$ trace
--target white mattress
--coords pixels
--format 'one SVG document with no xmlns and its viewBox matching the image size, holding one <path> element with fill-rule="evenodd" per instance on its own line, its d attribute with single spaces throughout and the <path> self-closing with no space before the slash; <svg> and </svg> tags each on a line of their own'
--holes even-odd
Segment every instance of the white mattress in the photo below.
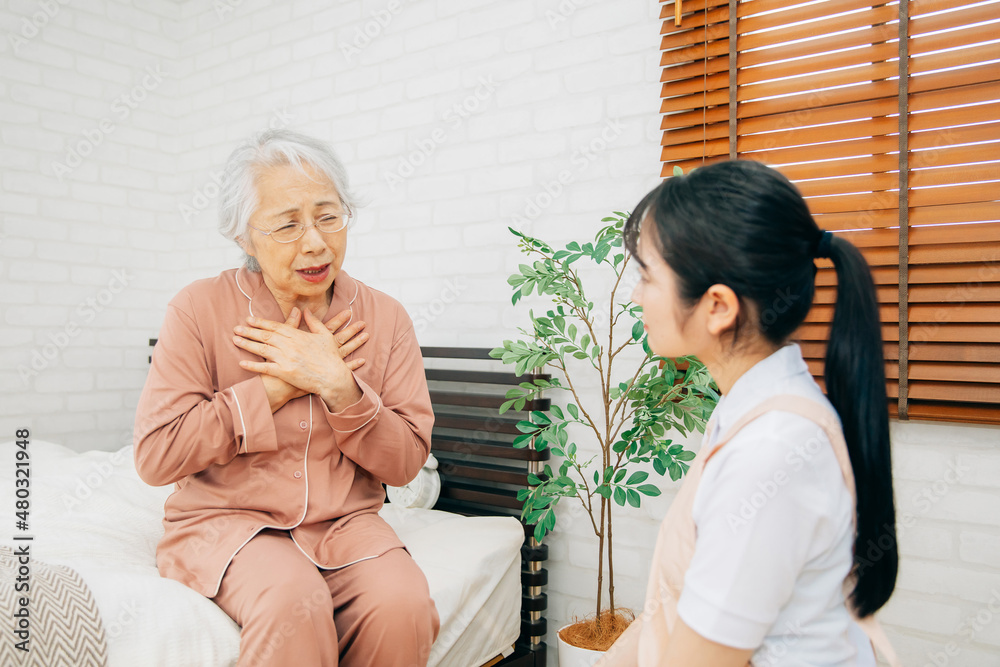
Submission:
<svg viewBox="0 0 1000 667">
<path fill-rule="evenodd" d="M 176 667 L 196 664 L 222 667 L 236 664 L 239 646 L 239 627 L 211 601 L 175 581 L 160 577 L 155 565 L 155 547 L 162 534 L 162 506 L 173 487 L 148 487 L 135 473 L 131 446 L 116 452 L 92 451 L 80 454 L 55 444 L 35 440 L 29 446 L 31 465 L 31 517 L 29 534 L 34 536 L 32 558 L 75 568 L 92 590 L 103 619 L 108 640 L 109 667 Z M 467 518 L 439 511 L 407 509 L 387 505 L 380 513 L 395 530 L 427 577 L 443 625 L 428 665 L 446 667 L 476 666 L 507 650 L 519 635 L 521 526 L 515 519 L 496 517 Z M 0 465 L 0 506 L 14 508 L 13 464 Z M 0 443 L 0 461 L 14 461 L 14 443 Z M 13 531 L 0 532 L 0 543 L 13 546 Z"/>
</svg>

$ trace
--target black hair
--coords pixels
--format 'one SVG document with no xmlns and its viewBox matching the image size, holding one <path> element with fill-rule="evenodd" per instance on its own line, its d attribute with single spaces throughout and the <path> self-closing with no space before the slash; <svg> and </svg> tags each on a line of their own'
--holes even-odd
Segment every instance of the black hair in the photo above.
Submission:
<svg viewBox="0 0 1000 667">
<path fill-rule="evenodd" d="M 813 302 L 816 270 L 814 259 L 822 234 L 799 191 L 786 177 L 756 161 L 722 161 L 666 180 L 643 198 L 623 228 L 627 250 L 635 257 L 642 220 L 652 225 L 662 258 L 676 275 L 680 299 L 692 308 L 711 285 L 722 284 L 732 289 L 741 303 L 740 313 L 732 333 L 734 346 L 746 338 L 745 327 L 751 326 L 772 345 L 785 345 L 804 320 Z M 886 385 L 880 320 L 874 284 L 868 264 L 856 246 L 836 235 L 825 242 L 837 274 L 837 295 L 825 362 L 824 376 L 828 398 L 839 414 L 855 478 L 857 514 L 853 575 L 857 578 L 849 600 L 860 617 L 871 615 L 888 601 L 894 588 L 898 567 Z"/>
</svg>

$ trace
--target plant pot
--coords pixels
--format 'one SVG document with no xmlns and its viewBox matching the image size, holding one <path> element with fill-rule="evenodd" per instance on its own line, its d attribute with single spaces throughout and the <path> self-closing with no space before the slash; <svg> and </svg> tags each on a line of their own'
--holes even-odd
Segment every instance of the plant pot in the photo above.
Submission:
<svg viewBox="0 0 1000 667">
<path fill-rule="evenodd" d="M 604 655 L 605 651 L 598 651 L 580 648 L 567 643 L 557 634 L 558 640 L 558 661 L 559 667 L 591 667 Z M 560 629 L 560 633 L 564 629 L 573 624 L 568 624 Z"/>
</svg>

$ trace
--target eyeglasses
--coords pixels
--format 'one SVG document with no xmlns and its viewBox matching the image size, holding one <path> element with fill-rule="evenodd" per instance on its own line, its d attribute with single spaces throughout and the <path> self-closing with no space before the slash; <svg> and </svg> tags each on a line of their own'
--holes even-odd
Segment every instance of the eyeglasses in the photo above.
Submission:
<svg viewBox="0 0 1000 667">
<path fill-rule="evenodd" d="M 315 227 L 324 234 L 330 234 L 339 232 L 346 228 L 354 215 L 348 208 L 342 215 L 325 215 L 319 220 L 308 225 L 298 222 L 291 222 L 285 223 L 272 230 L 265 230 L 248 225 L 262 234 L 279 243 L 291 243 L 301 238 L 308 227 Z"/>
</svg>

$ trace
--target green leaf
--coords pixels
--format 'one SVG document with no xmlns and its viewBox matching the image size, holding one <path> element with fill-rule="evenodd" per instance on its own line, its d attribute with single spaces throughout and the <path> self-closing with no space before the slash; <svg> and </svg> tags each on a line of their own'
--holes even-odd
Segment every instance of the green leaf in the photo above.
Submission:
<svg viewBox="0 0 1000 667">
<path fill-rule="evenodd" d="M 644 325 L 641 320 L 637 320 L 633 325 L 632 332 L 632 336 L 633 340 L 638 341 L 641 339 L 644 332 Z"/>
<path fill-rule="evenodd" d="M 529 421 L 521 420 L 516 425 L 517 430 L 523 433 L 528 434 L 532 434 L 539 430 L 536 425 Z"/>
<path fill-rule="evenodd" d="M 614 490 L 614 499 L 617 504 L 621 506 L 624 506 L 626 502 L 626 496 L 625 489 L 621 487 L 616 487 Z"/>
<path fill-rule="evenodd" d="M 624 468 L 618 470 L 614 477 L 613 483 L 620 483 L 627 473 L 627 472 Z"/>
<path fill-rule="evenodd" d="M 571 416 L 575 419 L 579 419 L 579 410 L 576 405 L 572 403 L 567 403 L 567 409 Z"/>
<path fill-rule="evenodd" d="M 678 481 L 682 475 L 682 471 L 678 465 L 671 460 L 667 465 L 670 476 L 672 481 Z"/>
<path fill-rule="evenodd" d="M 564 420 L 564 414 L 559 406 L 552 404 L 550 410 L 557 419 Z"/>
<path fill-rule="evenodd" d="M 626 493 L 627 500 L 630 505 L 638 509 L 641 501 L 639 493 L 632 489 L 628 489 Z"/>
<path fill-rule="evenodd" d="M 630 486 L 633 485 L 638 484 L 644 481 L 648 478 L 648 473 L 644 471 L 638 471 L 630 476 L 626 484 Z"/>
<path fill-rule="evenodd" d="M 612 491 L 610 487 L 606 485 L 601 485 L 595 488 L 595 492 L 600 495 L 606 499 L 610 499 Z"/>
<path fill-rule="evenodd" d="M 576 340 L 577 330 L 575 324 L 570 324 L 568 330 L 568 337 L 572 340 Z"/>
<path fill-rule="evenodd" d="M 552 423 L 550 418 L 543 412 L 539 411 L 534 411 L 530 413 L 534 419 L 536 423 L 544 424 L 547 425 Z"/>
<path fill-rule="evenodd" d="M 541 543 L 546 532 L 546 526 L 542 523 L 537 523 L 535 526 L 534 533 L 533 535 L 535 540 Z"/>
<path fill-rule="evenodd" d="M 673 168 L 673 172 L 672 175 L 675 176 L 681 176 L 683 175 L 683 171 L 681 167 L 675 165 Z"/>
<path fill-rule="evenodd" d="M 661 495 L 661 491 L 656 485 L 650 484 L 639 486 L 637 490 L 643 494 L 651 497 L 655 497 Z"/>
</svg>

